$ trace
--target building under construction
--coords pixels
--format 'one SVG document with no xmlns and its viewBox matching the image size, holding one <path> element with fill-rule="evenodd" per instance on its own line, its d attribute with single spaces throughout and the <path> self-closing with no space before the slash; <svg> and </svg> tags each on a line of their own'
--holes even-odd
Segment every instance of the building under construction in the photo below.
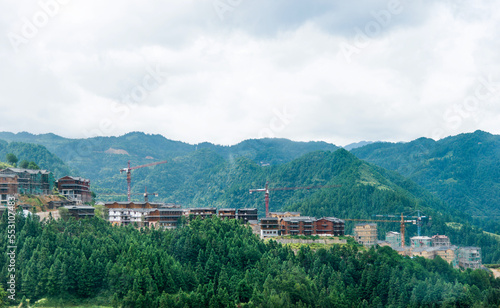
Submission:
<svg viewBox="0 0 500 308">
<path fill-rule="evenodd" d="M 354 231 L 354 235 L 357 242 L 365 246 L 369 247 L 373 246 L 378 243 L 377 242 L 377 224 L 375 223 L 360 223 L 355 225 Z"/>
<path fill-rule="evenodd" d="M 460 247 L 457 252 L 458 265 L 461 267 L 465 268 L 478 269 L 481 267 L 481 248 L 477 247 Z"/>
</svg>

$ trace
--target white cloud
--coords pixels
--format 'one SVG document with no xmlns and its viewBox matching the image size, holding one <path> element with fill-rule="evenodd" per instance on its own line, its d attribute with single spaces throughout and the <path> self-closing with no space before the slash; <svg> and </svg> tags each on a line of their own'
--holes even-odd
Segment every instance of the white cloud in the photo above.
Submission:
<svg viewBox="0 0 500 308">
<path fill-rule="evenodd" d="M 500 134 L 496 124 L 500 112 L 492 97 L 467 114 L 456 111 L 479 85 L 479 79 L 491 75 L 500 82 L 499 34 L 500 16 L 494 9 L 500 1 L 467 1 L 457 6 L 453 0 L 429 3 L 401 1 L 402 13 L 393 14 L 377 35 L 373 36 L 347 60 L 341 50 L 343 44 L 356 44 L 356 37 L 369 23 L 378 22 L 373 13 L 388 9 L 389 1 L 366 1 L 359 5 L 327 1 L 242 1 L 220 19 L 210 1 L 150 1 L 146 4 L 134 1 L 70 1 L 56 12 L 27 44 L 20 44 L 17 53 L 9 42 L 8 33 L 22 34 L 24 19 L 32 20 L 42 9 L 36 1 L 19 2 L 8 0 L 0 3 L 0 33 L 4 34 L 4 44 L 0 44 L 0 105 L 5 110 L 0 129 L 10 131 L 51 132 L 70 137 L 86 137 L 90 135 L 119 135 L 133 130 L 164 134 L 168 138 L 195 143 L 205 141 L 226 144 L 270 134 L 296 140 L 326 140 L 340 145 L 361 140 L 410 140 L 422 136 L 433 137 L 480 129 Z M 163 82 L 143 84 L 152 71 L 159 70 L 165 75 Z M 130 104 L 124 99 L 135 95 Z M 294 113 L 283 118 L 283 113 Z"/>
</svg>

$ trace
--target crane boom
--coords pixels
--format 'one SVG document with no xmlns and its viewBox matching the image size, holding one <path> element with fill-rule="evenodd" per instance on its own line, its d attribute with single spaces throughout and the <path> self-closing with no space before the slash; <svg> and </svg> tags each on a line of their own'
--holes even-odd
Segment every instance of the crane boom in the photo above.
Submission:
<svg viewBox="0 0 500 308">
<path fill-rule="evenodd" d="M 132 201 L 131 200 L 131 170 L 158 165 L 160 164 L 167 163 L 166 159 L 165 161 L 156 162 L 138 166 L 130 167 L 130 161 L 128 161 L 128 163 L 127 168 L 124 168 L 120 169 L 120 173 L 125 172 L 126 172 L 127 176 L 127 194 L 128 202 Z"/>
</svg>

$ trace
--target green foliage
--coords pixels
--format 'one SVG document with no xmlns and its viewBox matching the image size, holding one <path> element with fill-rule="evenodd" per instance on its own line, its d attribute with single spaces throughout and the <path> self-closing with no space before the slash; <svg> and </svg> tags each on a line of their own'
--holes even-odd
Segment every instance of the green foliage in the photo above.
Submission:
<svg viewBox="0 0 500 308">
<path fill-rule="evenodd" d="M 467 134 L 462 134 L 435 141 L 431 139 L 421 138 L 408 143 L 376 143 L 353 149 L 352 153 L 362 159 L 387 169 L 393 170 L 413 180 L 438 196 L 453 207 L 466 213 L 484 218 L 498 219 L 500 215 L 500 184 L 498 180 L 500 176 L 500 136 L 491 134 L 481 131 Z M 496 231 L 500 233 L 500 228 Z"/>
<path fill-rule="evenodd" d="M 6 156 L 11 154 L 20 159 L 20 165 L 26 166 L 27 169 L 38 169 L 42 168 L 53 172 L 56 177 L 67 175 L 72 173 L 66 164 L 59 158 L 47 150 L 44 146 L 33 144 L 18 142 L 13 142 L 7 143 L 2 141 L 0 144 L 0 156 Z"/>
<path fill-rule="evenodd" d="M 16 165 L 16 164 L 18 161 L 18 159 L 15 154 L 11 153 L 7 153 L 9 154 L 6 154 L 6 159 L 8 163 L 12 165 Z"/>
<path fill-rule="evenodd" d="M 187 227 L 169 231 L 144 229 L 138 230 L 128 227 L 112 227 L 109 223 L 97 218 L 81 220 L 50 220 L 42 224 L 36 216 L 26 218 L 18 216 L 16 244 L 18 251 L 16 278 L 20 283 L 16 292 L 20 298 L 25 298 L 33 302 L 46 297 L 59 306 L 69 306 L 73 303 L 86 303 L 94 301 L 99 304 L 117 307 L 244 307 L 346 307 L 469 306 L 474 303 L 483 307 L 497 307 L 499 303 L 500 281 L 483 271 L 458 271 L 442 260 L 412 259 L 402 257 L 388 247 L 363 251 L 352 245 L 335 245 L 330 248 L 314 251 L 307 247 L 301 247 L 296 253 L 274 241 L 262 242 L 246 227 L 233 220 L 208 219 L 192 221 Z M 7 266 L 5 259 L 6 242 L 0 246 L 0 270 L 5 273 Z M 6 221 L 5 216 L 0 225 L 0 237 L 6 237 Z M 5 275 L 0 275 L 0 284 L 5 285 Z"/>
</svg>

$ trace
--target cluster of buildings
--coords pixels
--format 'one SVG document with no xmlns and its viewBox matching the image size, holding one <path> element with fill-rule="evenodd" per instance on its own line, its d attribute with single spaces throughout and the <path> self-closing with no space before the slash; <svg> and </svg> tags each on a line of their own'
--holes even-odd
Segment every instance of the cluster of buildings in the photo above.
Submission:
<svg viewBox="0 0 500 308">
<path fill-rule="evenodd" d="M 376 244 L 383 246 L 389 246 L 402 255 L 413 257 L 418 256 L 430 259 L 433 259 L 438 256 L 449 263 L 456 267 L 470 268 L 475 269 L 482 267 L 481 258 L 481 252 L 479 247 L 459 247 L 452 245 L 448 237 L 444 235 L 435 235 L 431 237 L 425 236 L 415 236 L 410 238 L 411 244 L 409 247 L 402 247 L 401 233 L 391 231 L 386 233 L 385 241 L 379 241 L 377 238 L 377 225 L 374 223 L 361 223 L 354 226 L 354 236 L 357 241 L 365 246 L 370 247 Z"/>
<path fill-rule="evenodd" d="M 333 217 L 325 217 L 318 219 L 314 217 L 304 216 L 300 216 L 300 212 L 270 212 L 268 217 L 261 219 L 259 225 L 261 238 L 265 238 L 277 236 L 290 235 L 312 235 L 335 236 L 344 236 L 345 225 L 343 220 Z"/>
<path fill-rule="evenodd" d="M 176 228 L 182 216 L 188 219 L 199 217 L 203 219 L 208 217 L 217 216 L 223 219 L 239 219 L 246 223 L 257 223 L 258 217 L 258 212 L 256 208 L 233 209 L 219 209 L 210 207 L 192 208 L 183 208 L 179 205 L 147 202 L 111 202 L 103 204 L 108 210 L 109 222 L 115 225 L 122 225 L 135 224 L 139 227 L 153 227 Z"/>
<path fill-rule="evenodd" d="M 52 195 L 54 188 L 58 188 L 58 191 L 69 200 L 79 204 L 91 202 L 92 198 L 90 188 L 90 180 L 78 177 L 66 176 L 56 180 L 51 172 L 46 170 L 37 170 L 17 168 L 7 168 L 0 171 L 0 204 L 5 205 L 10 196 L 16 198 L 20 194 L 43 195 Z"/>
</svg>

